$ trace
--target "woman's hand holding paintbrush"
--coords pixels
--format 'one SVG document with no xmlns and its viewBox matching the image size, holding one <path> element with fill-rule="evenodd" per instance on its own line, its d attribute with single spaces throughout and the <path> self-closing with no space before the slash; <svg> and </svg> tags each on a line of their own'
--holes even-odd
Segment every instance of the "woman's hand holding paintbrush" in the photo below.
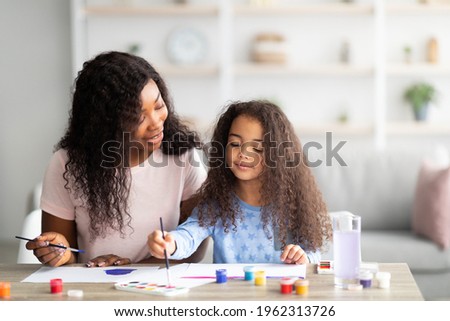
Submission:
<svg viewBox="0 0 450 321">
<path fill-rule="evenodd" d="M 68 249 L 70 247 L 69 243 L 63 235 L 59 233 L 53 232 L 47 232 L 41 234 L 33 240 L 27 242 L 25 247 L 29 250 L 33 250 L 35 255 L 41 263 L 51 266 L 60 266 L 67 263 L 76 263 L 76 258 L 72 251 Z M 53 244 L 62 246 L 67 248 L 52 246 L 48 244 Z"/>
</svg>

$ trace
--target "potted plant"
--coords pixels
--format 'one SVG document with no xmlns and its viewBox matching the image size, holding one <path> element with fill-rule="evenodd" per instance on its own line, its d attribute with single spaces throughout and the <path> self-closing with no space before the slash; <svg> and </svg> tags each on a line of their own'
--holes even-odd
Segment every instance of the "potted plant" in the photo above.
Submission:
<svg viewBox="0 0 450 321">
<path fill-rule="evenodd" d="M 436 100 L 437 93 L 435 88 L 430 84 L 423 82 L 414 84 L 407 88 L 404 95 L 405 100 L 412 105 L 415 118 L 418 121 L 422 121 L 426 120 L 429 106 L 430 102 L 432 102 Z"/>
</svg>

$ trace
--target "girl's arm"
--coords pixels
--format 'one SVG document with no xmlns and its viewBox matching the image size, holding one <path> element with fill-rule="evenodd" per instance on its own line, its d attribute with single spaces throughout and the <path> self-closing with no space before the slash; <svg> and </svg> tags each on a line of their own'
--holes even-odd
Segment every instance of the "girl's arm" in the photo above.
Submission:
<svg viewBox="0 0 450 321">
<path fill-rule="evenodd" d="M 180 218 L 179 225 L 185 222 L 199 202 L 199 196 L 194 196 L 191 198 L 181 202 L 180 209 Z M 206 253 L 208 246 L 209 242 L 209 238 L 206 238 L 199 246 L 192 255 L 187 258 L 182 260 L 182 262 L 191 263 L 197 263 L 201 261 L 204 257 Z"/>
<path fill-rule="evenodd" d="M 188 220 L 176 228 L 176 230 L 166 234 L 166 239 L 162 240 L 162 232 L 158 230 L 150 234 L 148 238 L 148 247 L 151 254 L 156 257 L 160 258 L 164 258 L 163 250 L 166 249 L 171 259 L 179 260 L 190 256 L 195 251 L 196 251 L 200 244 L 211 235 L 211 228 L 204 228 L 199 226 L 197 218 L 196 211 L 194 211 L 193 215 L 187 219 Z"/>
</svg>

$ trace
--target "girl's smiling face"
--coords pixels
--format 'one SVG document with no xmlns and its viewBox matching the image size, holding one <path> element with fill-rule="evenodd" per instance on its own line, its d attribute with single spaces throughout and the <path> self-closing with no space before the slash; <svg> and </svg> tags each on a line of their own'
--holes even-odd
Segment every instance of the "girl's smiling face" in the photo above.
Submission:
<svg viewBox="0 0 450 321">
<path fill-rule="evenodd" d="M 146 159 L 153 151 L 158 149 L 161 145 L 163 138 L 164 123 L 168 116 L 168 110 L 165 103 L 162 98 L 156 83 L 151 79 L 144 87 L 141 93 L 142 108 L 137 128 L 132 132 L 133 146 L 138 148 L 132 148 L 131 160 L 132 166 L 137 165 Z"/>
<path fill-rule="evenodd" d="M 237 179 L 244 181 L 248 181 L 259 180 L 260 175 L 263 171 L 263 129 L 259 121 L 251 117 L 244 115 L 240 115 L 233 120 L 228 136 L 228 140 L 226 148 L 226 159 L 227 167 L 229 167 Z"/>
</svg>

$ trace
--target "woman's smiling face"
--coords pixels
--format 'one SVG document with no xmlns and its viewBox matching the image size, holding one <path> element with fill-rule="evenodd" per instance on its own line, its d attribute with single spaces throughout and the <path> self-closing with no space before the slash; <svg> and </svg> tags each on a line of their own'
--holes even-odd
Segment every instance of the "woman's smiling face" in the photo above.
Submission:
<svg viewBox="0 0 450 321">
<path fill-rule="evenodd" d="M 132 133 L 133 147 L 136 147 L 140 151 L 144 151 L 145 159 L 155 150 L 160 148 L 163 138 L 164 123 L 168 116 L 168 110 L 165 103 L 162 98 L 159 90 L 156 84 L 152 79 L 144 87 L 141 93 L 142 108 L 138 126 Z M 141 162 L 143 160 L 132 154 L 133 164 L 137 161 Z M 135 148 L 132 149 L 134 152 Z"/>
</svg>

